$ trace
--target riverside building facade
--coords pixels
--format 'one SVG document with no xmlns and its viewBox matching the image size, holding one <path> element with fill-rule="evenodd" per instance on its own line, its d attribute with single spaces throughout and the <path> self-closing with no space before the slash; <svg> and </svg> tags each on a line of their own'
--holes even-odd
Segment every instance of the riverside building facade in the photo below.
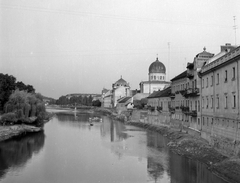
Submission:
<svg viewBox="0 0 240 183">
<path fill-rule="evenodd" d="M 202 136 L 210 141 L 214 141 L 214 137 L 218 137 L 228 139 L 235 143 L 240 141 L 240 78 L 240 47 L 234 47 L 228 44 L 221 47 L 221 52 L 211 59 L 210 58 L 200 71 L 201 81 L 202 111 L 201 115 L 202 121 L 200 128 L 202 132 Z M 233 144 L 229 144 L 229 146 L 236 146 Z"/>
</svg>

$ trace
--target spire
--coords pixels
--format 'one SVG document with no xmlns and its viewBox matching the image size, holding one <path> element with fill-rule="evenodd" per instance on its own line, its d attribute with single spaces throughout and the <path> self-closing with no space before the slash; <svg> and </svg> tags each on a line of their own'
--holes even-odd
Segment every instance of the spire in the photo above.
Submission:
<svg viewBox="0 0 240 183">
<path fill-rule="evenodd" d="M 206 47 L 204 46 L 203 50 L 206 51 Z"/>
<path fill-rule="evenodd" d="M 156 61 L 158 61 L 158 55 L 157 53 Z"/>
</svg>

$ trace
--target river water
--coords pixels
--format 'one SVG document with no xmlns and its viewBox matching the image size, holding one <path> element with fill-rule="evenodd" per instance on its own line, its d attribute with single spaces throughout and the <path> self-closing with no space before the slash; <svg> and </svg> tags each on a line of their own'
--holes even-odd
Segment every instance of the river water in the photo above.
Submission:
<svg viewBox="0 0 240 183">
<path fill-rule="evenodd" d="M 102 117 L 102 122 L 94 122 L 93 126 L 90 126 L 88 120 L 90 116 L 76 113 L 68 114 L 58 113 L 55 117 L 45 125 L 43 132 L 38 133 L 12 139 L 4 142 L 0 142 L 0 182 L 3 183 L 99 183 L 145 183 L 149 182 L 174 183 L 225 183 L 223 181 L 208 171 L 205 165 L 170 152 L 167 147 L 167 139 L 155 132 L 147 131 L 137 127 L 124 125 L 121 122 L 113 121 L 107 117 Z"/>
</svg>

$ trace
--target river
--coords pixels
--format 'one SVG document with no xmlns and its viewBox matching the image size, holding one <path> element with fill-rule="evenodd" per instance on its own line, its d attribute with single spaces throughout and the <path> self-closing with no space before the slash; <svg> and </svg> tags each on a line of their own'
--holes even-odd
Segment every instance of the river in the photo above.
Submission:
<svg viewBox="0 0 240 183">
<path fill-rule="evenodd" d="M 110 118 L 102 116 L 102 122 L 95 122 L 90 126 L 88 120 L 90 116 L 86 114 L 78 114 L 74 113 L 70 114 L 57 113 L 55 117 L 45 125 L 43 132 L 28 135 L 8 140 L 0 143 L 0 182 L 5 183 L 103 183 L 150 183 L 154 182 L 169 183 L 225 183 L 223 181 L 208 171 L 205 165 L 170 152 L 167 147 L 168 140 L 159 134 L 136 127 L 125 125 L 121 122 L 113 121 Z"/>
</svg>

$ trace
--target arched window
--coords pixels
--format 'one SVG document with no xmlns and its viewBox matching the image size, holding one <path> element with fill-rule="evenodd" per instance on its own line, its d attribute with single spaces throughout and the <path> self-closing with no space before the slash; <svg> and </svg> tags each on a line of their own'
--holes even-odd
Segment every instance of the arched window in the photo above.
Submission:
<svg viewBox="0 0 240 183">
<path fill-rule="evenodd" d="M 154 80 L 156 80 L 156 76 L 154 76 Z"/>
<path fill-rule="evenodd" d="M 162 76 L 160 76 L 160 80 L 162 80 Z"/>
</svg>

